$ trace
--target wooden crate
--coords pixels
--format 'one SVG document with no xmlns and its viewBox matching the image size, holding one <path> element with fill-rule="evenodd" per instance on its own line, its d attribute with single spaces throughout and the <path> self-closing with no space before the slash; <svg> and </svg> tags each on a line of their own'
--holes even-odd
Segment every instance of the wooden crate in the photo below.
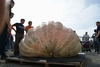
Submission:
<svg viewBox="0 0 100 67">
<path fill-rule="evenodd" d="M 65 65 L 78 67 L 82 67 L 84 63 L 85 59 L 85 54 L 83 53 L 78 54 L 77 56 L 68 58 L 40 58 L 42 57 L 33 58 L 19 57 L 8 57 L 5 62 L 8 63 L 12 62 L 11 63 L 15 62 L 19 62 L 21 64 L 32 63 L 43 64 L 46 66 L 44 67 L 49 67 L 49 65 Z"/>
</svg>

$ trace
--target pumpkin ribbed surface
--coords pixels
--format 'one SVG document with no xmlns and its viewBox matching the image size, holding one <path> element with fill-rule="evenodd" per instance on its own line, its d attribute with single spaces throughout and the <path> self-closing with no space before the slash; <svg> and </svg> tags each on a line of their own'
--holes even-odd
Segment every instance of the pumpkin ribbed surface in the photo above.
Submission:
<svg viewBox="0 0 100 67">
<path fill-rule="evenodd" d="M 19 48 L 21 55 L 28 57 L 71 57 L 76 55 L 80 52 L 81 48 L 81 46 L 79 38 L 75 32 L 72 32 L 74 31 L 70 28 L 67 28 L 62 25 L 62 23 L 58 22 L 50 21 L 48 24 L 44 23 L 41 24 L 43 25 L 36 27 L 34 30 L 33 28 L 29 29 L 29 30 L 25 36 L 21 41 L 19 44 Z"/>
</svg>

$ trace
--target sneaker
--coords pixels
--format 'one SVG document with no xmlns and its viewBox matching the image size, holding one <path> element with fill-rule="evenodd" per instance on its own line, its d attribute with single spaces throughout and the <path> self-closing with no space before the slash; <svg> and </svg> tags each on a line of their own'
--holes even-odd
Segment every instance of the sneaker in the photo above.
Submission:
<svg viewBox="0 0 100 67">
<path fill-rule="evenodd" d="M 1 59 L 4 60 L 8 57 L 5 55 L 6 56 L 1 56 Z"/>
</svg>

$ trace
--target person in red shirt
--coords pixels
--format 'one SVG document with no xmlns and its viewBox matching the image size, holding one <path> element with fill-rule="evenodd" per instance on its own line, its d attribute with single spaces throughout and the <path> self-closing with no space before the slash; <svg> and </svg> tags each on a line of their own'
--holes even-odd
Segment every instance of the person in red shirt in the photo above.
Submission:
<svg viewBox="0 0 100 67">
<path fill-rule="evenodd" d="M 14 48 L 13 45 L 14 47 L 13 36 L 11 32 L 13 28 L 14 31 L 14 29 L 11 24 L 11 22 L 9 25 L 7 38 L 7 44 L 5 49 L 6 51 L 11 50 L 15 49 Z M 12 19 L 14 15 L 15 14 L 11 12 L 10 19 Z"/>
<path fill-rule="evenodd" d="M 32 21 L 29 21 L 28 24 L 29 25 L 25 27 L 25 28 L 26 34 L 27 32 L 30 28 L 34 28 L 32 25 Z"/>
</svg>

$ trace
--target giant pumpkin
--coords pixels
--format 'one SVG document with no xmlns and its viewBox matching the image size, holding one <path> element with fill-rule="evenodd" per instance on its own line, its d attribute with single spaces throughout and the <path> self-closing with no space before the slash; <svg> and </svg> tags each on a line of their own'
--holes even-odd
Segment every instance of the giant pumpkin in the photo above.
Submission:
<svg viewBox="0 0 100 67">
<path fill-rule="evenodd" d="M 20 54 L 26 57 L 70 57 L 75 56 L 80 52 L 81 48 L 80 40 L 79 39 L 78 35 L 74 32 L 73 31 L 71 28 L 66 28 L 66 27 L 61 24 L 63 23 L 51 21 L 47 24 L 46 23 L 42 23 L 42 25 L 37 27 L 34 29 L 33 28 L 29 29 L 27 34 L 25 36 L 21 41 L 19 44 L 19 48 Z"/>
</svg>

